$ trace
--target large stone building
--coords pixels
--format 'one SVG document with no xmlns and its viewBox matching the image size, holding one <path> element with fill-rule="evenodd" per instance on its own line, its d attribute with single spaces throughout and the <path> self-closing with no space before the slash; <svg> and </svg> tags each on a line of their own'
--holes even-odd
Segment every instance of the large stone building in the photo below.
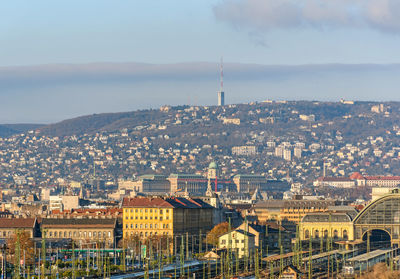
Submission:
<svg viewBox="0 0 400 279">
<path fill-rule="evenodd" d="M 167 235 L 172 237 L 176 235 L 188 234 L 193 235 L 198 235 L 200 231 L 205 233 L 213 227 L 213 207 L 199 199 L 171 198 L 164 198 L 136 197 L 134 198 L 124 198 L 122 203 L 123 211 L 123 234 L 124 238 L 129 238 L 137 235 L 144 238 L 155 235 Z"/>
<path fill-rule="evenodd" d="M 54 240 L 69 239 L 73 240 L 81 245 L 92 243 L 97 243 L 102 246 L 109 247 L 114 247 L 117 235 L 116 236 L 117 220 L 114 218 L 80 218 L 82 219 L 74 218 L 44 218 L 41 223 L 42 235 L 47 239 Z"/>
<path fill-rule="evenodd" d="M 365 241 L 369 238 L 371 243 L 377 241 L 381 245 L 400 245 L 400 191 L 396 189 L 391 193 L 383 196 L 374 200 L 354 217 L 346 212 L 336 213 L 328 212 L 319 215 L 313 214 L 305 216 L 300 225 L 301 239 L 328 237 L 337 238 L 356 242 Z"/>
<path fill-rule="evenodd" d="M 39 236 L 40 232 L 39 230 L 39 226 L 36 218 L 0 218 L 0 239 L 8 238 L 12 238 L 16 232 L 25 232 L 32 238 Z"/>
<path fill-rule="evenodd" d="M 330 212 L 328 213 L 310 213 L 304 216 L 300 223 L 299 229 L 300 235 L 300 239 L 305 240 L 311 237 L 317 239 L 321 238 L 326 238 L 330 237 L 336 240 L 342 239 L 343 240 L 354 239 L 354 230 L 352 222 L 355 216 L 351 216 L 351 214 L 346 213 L 342 212 L 334 213 Z"/>
<path fill-rule="evenodd" d="M 167 178 L 170 183 L 170 189 L 171 193 L 186 191 L 190 194 L 193 195 L 204 195 L 207 189 L 207 178 L 201 175 L 191 174 L 169 174 L 171 175 Z"/>
<path fill-rule="evenodd" d="M 320 177 L 314 182 L 314 186 L 329 186 L 343 188 L 350 188 L 358 186 L 377 187 L 393 187 L 400 186 L 400 176 L 364 176 L 358 172 L 356 172 L 347 177 Z"/>
<path fill-rule="evenodd" d="M 302 218 L 305 214 L 316 212 L 324 212 L 328 211 L 328 207 L 333 205 L 336 203 L 332 200 L 269 200 L 257 202 L 254 206 L 254 212 L 257 217 L 259 222 L 265 223 L 269 220 L 286 220 L 298 223 Z"/>
<path fill-rule="evenodd" d="M 257 189 L 264 192 L 283 192 L 289 190 L 291 186 L 287 182 L 279 180 L 267 180 L 265 176 L 259 175 L 242 174 L 238 174 L 232 177 L 233 182 L 236 186 L 237 192 L 242 193 L 246 192 L 253 193 Z"/>
</svg>

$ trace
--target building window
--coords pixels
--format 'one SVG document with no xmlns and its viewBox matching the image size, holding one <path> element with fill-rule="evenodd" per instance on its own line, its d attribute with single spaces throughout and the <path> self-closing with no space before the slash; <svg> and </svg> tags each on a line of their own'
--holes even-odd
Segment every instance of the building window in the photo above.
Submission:
<svg viewBox="0 0 400 279">
<path fill-rule="evenodd" d="M 130 212 L 133 213 L 133 209 L 131 209 Z"/>
<path fill-rule="evenodd" d="M 328 238 L 328 230 L 324 230 L 324 237 L 325 239 Z"/>
<path fill-rule="evenodd" d="M 334 239 L 337 239 L 338 237 L 338 231 L 336 230 L 334 230 Z"/>
<path fill-rule="evenodd" d="M 319 231 L 317 230 L 315 230 L 314 234 L 314 238 L 318 239 L 319 237 Z"/>
<path fill-rule="evenodd" d="M 92 236 L 92 232 L 88 232 L 88 237 L 91 238 Z"/>
<path fill-rule="evenodd" d="M 308 239 L 310 237 L 309 232 L 309 230 L 305 230 L 305 238 Z"/>
<path fill-rule="evenodd" d="M 133 229 L 133 224 L 131 224 L 131 229 Z"/>
<path fill-rule="evenodd" d="M 138 228 L 138 224 L 135 224 L 135 228 L 137 229 Z"/>
<path fill-rule="evenodd" d="M 169 209 L 166 209 L 166 213 L 169 213 Z"/>
<path fill-rule="evenodd" d="M 152 209 L 150 209 L 150 213 L 152 213 Z"/>
<path fill-rule="evenodd" d="M 69 230 L 69 236 L 71 239 L 72 234 L 71 230 L 70 232 Z"/>
<path fill-rule="evenodd" d="M 160 214 L 164 213 L 163 212 L 162 208 L 161 210 L 160 208 Z"/>
<path fill-rule="evenodd" d="M 96 231 L 93 232 L 93 237 L 96 237 L 97 235 Z"/>
<path fill-rule="evenodd" d="M 54 232 L 54 237 L 57 237 L 57 231 Z"/>
<path fill-rule="evenodd" d="M 150 224 L 150 229 L 152 229 L 152 224 Z"/>
<path fill-rule="evenodd" d="M 158 225 L 156 223 L 154 226 L 156 230 L 158 226 Z"/>
<path fill-rule="evenodd" d="M 343 230 L 343 239 L 346 240 L 348 239 L 348 235 L 347 230 Z"/>
<path fill-rule="evenodd" d="M 147 211 L 149 210 L 145 209 L 145 213 L 149 212 Z"/>
<path fill-rule="evenodd" d="M 135 209 L 136 214 L 138 211 L 138 209 Z"/>
<path fill-rule="evenodd" d="M 109 239 L 111 236 L 111 232 L 109 230 L 108 235 Z"/>
<path fill-rule="evenodd" d="M 148 226 L 146 225 L 148 224 L 145 224 L 145 228 L 146 230 Z"/>
<path fill-rule="evenodd" d="M 126 224 L 126 229 L 128 229 L 128 224 Z"/>
<path fill-rule="evenodd" d="M 49 235 L 51 238 L 52 236 L 52 232 L 50 230 Z"/>
</svg>

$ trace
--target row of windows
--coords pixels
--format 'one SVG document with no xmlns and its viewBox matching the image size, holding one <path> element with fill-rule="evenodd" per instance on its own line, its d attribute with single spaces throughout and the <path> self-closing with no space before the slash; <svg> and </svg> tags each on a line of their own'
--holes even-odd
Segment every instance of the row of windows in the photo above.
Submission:
<svg viewBox="0 0 400 279">
<path fill-rule="evenodd" d="M 239 242 L 244 243 L 244 242 L 243 238 L 240 242 L 240 240 L 235 240 L 234 244 L 235 243 L 241 243 Z M 221 239 L 221 244 L 226 244 L 227 241 L 224 239 L 222 241 Z M 230 240 L 229 243 L 232 244 L 232 240 Z"/>
<path fill-rule="evenodd" d="M 342 234 L 342 238 L 345 239 L 349 238 L 348 237 L 348 233 L 347 230 L 343 230 Z M 324 238 L 328 238 L 328 230 L 323 230 L 325 231 L 321 232 L 322 234 L 321 236 Z M 334 239 L 339 238 L 339 232 L 336 230 L 334 230 L 333 233 L 333 237 Z M 305 230 L 304 235 L 304 236 L 307 240 L 310 236 L 310 232 L 309 230 Z M 314 238 L 320 238 L 320 234 L 319 230 L 315 230 L 314 233 Z"/>
<path fill-rule="evenodd" d="M 130 235 L 127 231 L 125 234 L 126 237 L 129 237 L 129 234 L 132 238 L 135 235 L 142 237 L 145 236 L 145 237 L 154 235 L 158 235 L 158 232 L 142 232 L 138 233 L 138 232 L 133 233 L 135 232 L 130 232 Z M 162 232 L 162 235 L 169 235 L 169 232 Z M 160 234 L 161 236 L 161 233 Z"/>
<path fill-rule="evenodd" d="M 134 227 L 134 224 L 126 224 L 125 227 L 127 229 L 129 229 L 129 226 L 132 230 L 135 227 L 136 229 L 140 228 L 141 229 L 145 228 L 145 229 L 149 228 L 152 229 L 154 227 L 154 229 L 158 229 L 158 224 L 153 224 L 149 224 L 145 223 L 147 224 L 137 224 L 136 223 Z M 162 224 L 162 228 L 164 229 L 168 229 L 169 228 L 169 224 Z M 160 227 L 161 229 L 161 225 L 160 223 Z"/>
<path fill-rule="evenodd" d="M 140 213 L 146 212 L 145 213 L 149 212 L 152 213 L 153 211 L 153 209 L 132 209 L 128 210 L 130 209 L 125 209 L 125 213 L 131 212 L 130 213 L 136 212 L 135 213 L 141 212 Z M 163 214 L 163 209 L 160 209 L 159 212 L 161 214 Z M 156 209 L 154 209 L 154 212 L 156 213 L 159 211 Z M 166 209 L 165 212 L 168 213 L 169 213 L 169 209 Z"/>
<path fill-rule="evenodd" d="M 135 219 L 138 220 L 138 219 L 143 220 L 143 219 L 147 220 L 149 218 L 151 220 L 153 219 L 153 216 L 149 216 L 148 218 L 147 214 L 146 216 L 142 217 L 144 216 L 137 217 L 139 216 L 135 216 Z M 159 219 L 161 222 L 163 219 L 163 218 L 161 215 Z M 127 220 L 130 218 L 127 216 L 125 216 L 125 219 Z M 169 216 L 166 216 L 165 219 L 168 220 L 169 220 Z M 132 220 L 134 219 L 133 216 L 130 216 L 131 221 Z M 156 216 L 154 216 L 154 219 L 158 219 L 158 217 Z"/>
<path fill-rule="evenodd" d="M 63 237 L 67 238 L 66 237 L 72 238 L 71 237 L 77 238 L 75 237 L 84 238 L 106 238 L 106 237 L 110 238 L 111 236 L 111 232 L 104 232 L 98 231 L 100 232 L 94 231 L 87 231 L 89 232 L 83 231 L 85 232 L 79 231 L 80 232 L 74 231 L 75 232 L 68 231 L 70 232 L 64 231 L 50 231 L 48 234 L 49 237 Z M 45 233 L 45 236 L 47 236 L 47 233 Z"/>
</svg>

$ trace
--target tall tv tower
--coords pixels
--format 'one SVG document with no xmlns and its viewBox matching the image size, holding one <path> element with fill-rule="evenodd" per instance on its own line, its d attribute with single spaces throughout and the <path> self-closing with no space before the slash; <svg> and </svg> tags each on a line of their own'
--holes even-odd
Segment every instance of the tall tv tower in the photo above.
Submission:
<svg viewBox="0 0 400 279">
<path fill-rule="evenodd" d="M 220 92 L 219 90 L 217 94 L 218 98 L 218 106 L 223 106 L 225 105 L 225 101 L 223 87 L 223 57 L 221 57 L 220 68 Z"/>
</svg>

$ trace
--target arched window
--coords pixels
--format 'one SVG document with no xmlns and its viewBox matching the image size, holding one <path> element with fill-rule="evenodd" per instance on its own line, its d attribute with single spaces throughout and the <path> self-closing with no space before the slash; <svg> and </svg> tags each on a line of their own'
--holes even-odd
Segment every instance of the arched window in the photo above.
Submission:
<svg viewBox="0 0 400 279">
<path fill-rule="evenodd" d="M 338 231 L 336 230 L 334 230 L 334 237 L 333 235 L 334 239 L 338 239 Z"/>
<path fill-rule="evenodd" d="M 328 238 L 328 230 L 324 230 L 324 235 L 323 235 L 325 239 Z"/>
<path fill-rule="evenodd" d="M 314 238 L 318 239 L 319 237 L 319 231 L 317 230 L 315 230 L 314 234 Z"/>
<path fill-rule="evenodd" d="M 348 234 L 347 230 L 343 230 L 343 239 L 346 240 L 348 239 Z"/>
<path fill-rule="evenodd" d="M 304 236 L 306 240 L 307 239 L 311 236 L 310 235 L 309 230 L 305 230 Z"/>
</svg>

